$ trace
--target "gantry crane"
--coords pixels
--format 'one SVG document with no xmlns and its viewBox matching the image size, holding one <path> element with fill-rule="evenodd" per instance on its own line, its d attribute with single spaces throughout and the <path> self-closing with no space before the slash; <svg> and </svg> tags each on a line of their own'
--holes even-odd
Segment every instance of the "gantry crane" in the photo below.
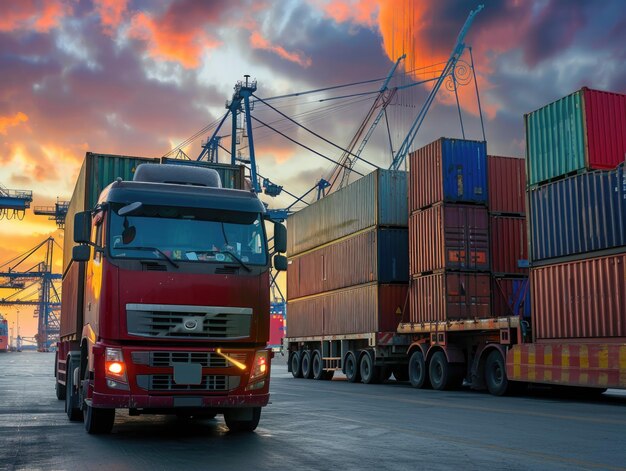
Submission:
<svg viewBox="0 0 626 471">
<path fill-rule="evenodd" d="M 33 193 L 29 190 L 20 190 L 8 189 L 1 185 L 0 186 L 0 219 L 13 219 L 15 218 L 19 220 L 23 219 L 26 209 L 30 208 L 30 204 L 33 198 Z"/>
<path fill-rule="evenodd" d="M 44 215 L 49 216 L 49 220 L 55 221 L 59 229 L 63 229 L 65 225 L 65 218 L 67 214 L 69 205 L 69 201 L 61 201 L 58 197 L 54 206 L 34 206 L 34 215 Z"/>
<path fill-rule="evenodd" d="M 8 296 L 0 299 L 0 306 L 35 306 L 35 315 L 38 319 L 37 347 L 39 351 L 49 351 L 51 345 L 57 341 L 60 332 L 59 313 L 61 306 L 60 290 L 58 284 L 62 276 L 52 272 L 54 244 L 58 245 L 53 238 L 49 237 L 38 245 L 18 256 L 0 265 L 0 289 L 15 290 Z M 33 259 L 45 250 L 44 260 L 33 263 Z"/>
</svg>

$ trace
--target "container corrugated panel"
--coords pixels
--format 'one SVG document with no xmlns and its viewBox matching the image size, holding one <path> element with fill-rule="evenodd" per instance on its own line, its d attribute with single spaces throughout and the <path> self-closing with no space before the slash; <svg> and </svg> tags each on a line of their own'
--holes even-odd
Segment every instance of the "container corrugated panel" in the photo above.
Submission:
<svg viewBox="0 0 626 471">
<path fill-rule="evenodd" d="M 626 338 L 626 253 L 618 255 L 600 257 L 534 268 L 530 271 L 533 327 L 537 339 Z"/>
<path fill-rule="evenodd" d="M 287 223 L 288 237 L 288 255 L 293 256 L 373 226 L 384 226 L 407 227 L 408 222 L 407 197 L 407 173 L 398 171 L 377 170 L 325 197 L 290 216 Z"/>
<path fill-rule="evenodd" d="M 527 227 L 526 218 L 522 217 L 501 216 L 490 216 L 490 230 L 491 244 L 490 248 L 492 269 L 493 273 L 506 274 L 528 274 L 528 268 L 520 268 L 518 262 L 521 260 L 528 261 Z"/>
<path fill-rule="evenodd" d="M 530 318 L 531 309 L 530 302 L 530 292 L 528 278 L 520 278 L 492 277 L 492 311 L 495 317 L 522 316 L 525 318 Z"/>
<path fill-rule="evenodd" d="M 526 184 L 526 179 L 525 160 L 522 158 L 495 156 L 487 156 L 489 193 L 488 195 L 489 211 L 493 213 L 521 214 L 525 214 Z"/>
<path fill-rule="evenodd" d="M 481 141 L 475 141 L 442 138 L 417 150 L 410 155 L 409 211 L 413 212 L 439 202 L 469 202 L 483 204 L 487 204 L 487 174 L 486 143 Z"/>
<path fill-rule="evenodd" d="M 290 300 L 305 296 L 375 281 L 382 283 L 408 283 L 408 230 L 403 228 L 375 228 L 373 229 L 305 253 L 291 259 L 287 272 L 287 293 Z"/>
<path fill-rule="evenodd" d="M 193 166 L 198 166 L 215 170 L 219 173 L 223 188 L 238 189 L 244 189 L 245 181 L 245 167 L 242 165 L 233 165 L 216 163 L 204 161 L 188 160 L 169 158 L 161 158 L 161 163 L 166 164 Z"/>
<path fill-rule="evenodd" d="M 323 334 L 324 299 L 320 297 L 314 297 L 293 301 L 289 300 L 287 304 L 287 336 L 291 337 L 314 336 Z"/>
<path fill-rule="evenodd" d="M 85 278 L 84 274 L 85 262 L 73 262 L 63 278 L 62 290 L 62 304 L 60 320 L 60 334 L 61 338 L 68 336 L 76 335 L 80 336 L 82 334 L 83 322 L 83 306 L 84 284 Z"/>
<path fill-rule="evenodd" d="M 528 184 L 533 185 L 584 169 L 593 169 L 612 168 L 624 161 L 626 150 L 626 95 L 599 91 L 584 88 L 576 92 L 547 105 L 525 116 L 527 151 Z"/>
<path fill-rule="evenodd" d="M 534 188 L 529 189 L 531 236 L 531 257 L 535 261 L 576 255 L 594 251 L 609 249 L 626 245 L 626 176 L 623 163 L 615 170 L 590 172 L 570 177 Z"/>
<path fill-rule="evenodd" d="M 489 221 L 487 209 L 481 206 L 441 203 L 421 211 L 415 212 L 409 217 L 409 232 L 410 238 L 409 247 L 411 274 L 418 275 L 443 269 L 488 271 L 490 267 L 489 244 Z"/>
<path fill-rule="evenodd" d="M 418 323 L 465 319 L 472 319 L 487 318 L 492 317 L 490 297 L 490 274 L 474 273 L 442 272 L 434 274 L 412 278 L 410 290 L 410 316 L 411 322 Z"/>
</svg>

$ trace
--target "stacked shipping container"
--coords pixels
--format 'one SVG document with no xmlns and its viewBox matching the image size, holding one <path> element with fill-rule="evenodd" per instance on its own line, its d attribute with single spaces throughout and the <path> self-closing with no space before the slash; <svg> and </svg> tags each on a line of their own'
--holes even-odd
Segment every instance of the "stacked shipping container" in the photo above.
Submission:
<svg viewBox="0 0 626 471">
<path fill-rule="evenodd" d="M 411 281 L 410 294 L 410 304 L 411 322 L 416 323 L 490 317 L 490 265 L 487 178 L 486 142 L 442 138 L 410 154 L 409 219 L 409 244 Z"/>
<path fill-rule="evenodd" d="M 287 222 L 289 267 L 287 273 L 288 315 L 288 337 L 360 334 L 395 331 L 405 309 L 408 277 L 407 190 L 407 172 L 377 170 L 291 216 Z"/>
<path fill-rule="evenodd" d="M 491 242 L 490 247 L 492 262 L 492 293 L 493 313 L 496 317 L 529 314 L 528 292 L 527 245 L 527 230 L 525 214 L 525 188 L 526 180 L 524 159 L 498 156 L 487 156 L 489 194 L 489 217 Z"/>
<path fill-rule="evenodd" d="M 532 312 L 535 338 L 541 341 L 560 339 L 626 339 L 626 180 L 623 163 L 626 156 L 626 95 L 591 90 L 583 89 L 529 114 L 525 118 L 526 126 L 530 239 Z"/>
</svg>

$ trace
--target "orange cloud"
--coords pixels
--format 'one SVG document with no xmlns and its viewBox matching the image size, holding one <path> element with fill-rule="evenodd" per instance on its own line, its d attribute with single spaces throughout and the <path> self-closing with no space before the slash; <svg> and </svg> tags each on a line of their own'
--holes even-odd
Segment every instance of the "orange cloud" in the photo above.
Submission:
<svg viewBox="0 0 626 471">
<path fill-rule="evenodd" d="M 56 0 L 21 0 L 13 2 L 4 2 L 0 3 L 0 31 L 5 32 L 9 32 L 19 30 L 29 30 L 33 29 L 38 32 L 47 32 L 57 26 L 62 18 L 71 14 L 73 10 L 72 1 Z"/>
<path fill-rule="evenodd" d="M 29 118 L 25 113 L 21 112 L 17 112 L 14 116 L 0 116 L 0 134 L 6 135 L 7 131 L 7 128 L 21 124 L 19 123 L 27 122 Z"/>
<path fill-rule="evenodd" d="M 101 22 L 106 33 L 111 34 L 120 24 L 124 15 L 127 11 L 128 0 L 93 0 L 95 10 L 101 18 Z"/>
<path fill-rule="evenodd" d="M 274 45 L 257 31 L 253 31 L 250 38 L 252 48 L 267 50 L 275 53 L 279 56 L 289 61 L 299 64 L 304 67 L 309 67 L 312 62 L 310 58 L 306 57 L 299 53 L 295 52 L 289 52 L 281 46 Z"/>
<path fill-rule="evenodd" d="M 193 27 L 179 27 L 173 22 L 167 21 L 167 17 L 162 21 L 156 21 L 151 15 L 141 12 L 133 16 L 129 33 L 132 38 L 143 40 L 147 42 L 149 55 L 156 59 L 179 62 L 185 68 L 195 68 L 199 66 L 201 56 L 205 49 L 214 48 L 220 45 L 220 41 L 212 37 L 203 30 L 201 26 Z"/>
</svg>

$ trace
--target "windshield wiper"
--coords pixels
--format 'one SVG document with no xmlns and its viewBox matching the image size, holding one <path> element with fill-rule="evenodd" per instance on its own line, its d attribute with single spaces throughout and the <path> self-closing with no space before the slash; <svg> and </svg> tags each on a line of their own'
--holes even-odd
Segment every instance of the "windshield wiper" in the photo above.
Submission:
<svg viewBox="0 0 626 471">
<path fill-rule="evenodd" d="M 114 248 L 117 249 L 140 250 L 156 252 L 163 256 L 163 258 L 169 262 L 173 266 L 176 268 L 179 268 L 179 265 L 175 262 L 167 255 L 163 251 L 158 248 L 154 247 L 142 246 L 119 246 Z"/>
<path fill-rule="evenodd" d="M 223 250 L 218 252 L 221 253 L 227 254 L 230 256 L 240 264 L 246 271 L 250 272 L 251 270 L 243 261 L 232 252 L 228 250 Z"/>
</svg>

